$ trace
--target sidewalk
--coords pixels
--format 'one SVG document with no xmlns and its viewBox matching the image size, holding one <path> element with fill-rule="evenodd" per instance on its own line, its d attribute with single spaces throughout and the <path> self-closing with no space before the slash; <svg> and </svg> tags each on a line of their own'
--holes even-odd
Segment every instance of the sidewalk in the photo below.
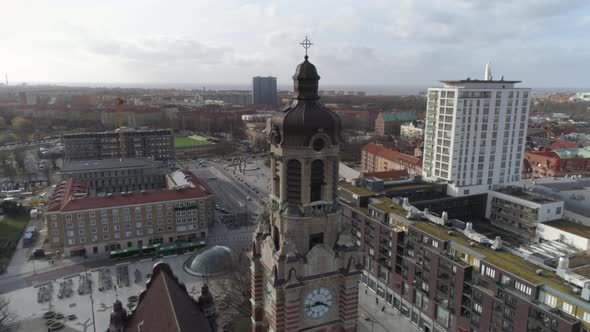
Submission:
<svg viewBox="0 0 590 332">
<path fill-rule="evenodd" d="M 398 310 L 387 304 L 380 297 L 377 304 L 375 292 L 368 290 L 366 286 L 360 284 L 359 291 L 359 317 L 358 332 L 418 332 L 421 330 L 407 318 L 400 314 Z"/>
</svg>

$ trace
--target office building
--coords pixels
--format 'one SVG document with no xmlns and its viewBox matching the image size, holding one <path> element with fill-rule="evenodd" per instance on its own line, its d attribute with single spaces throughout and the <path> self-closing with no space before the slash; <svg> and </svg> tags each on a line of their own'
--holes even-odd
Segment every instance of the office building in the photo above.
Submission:
<svg viewBox="0 0 590 332">
<path fill-rule="evenodd" d="M 127 158 L 127 159 L 72 160 L 64 161 L 60 173 L 63 179 L 72 178 L 77 178 L 86 181 L 88 186 L 89 196 L 104 195 L 108 193 L 118 193 L 123 192 L 166 188 L 166 169 L 161 162 L 148 159 Z"/>
<path fill-rule="evenodd" d="M 277 88 L 276 77 L 263 77 L 257 76 L 252 78 L 252 103 L 255 105 L 278 105 Z"/>
<path fill-rule="evenodd" d="M 428 95 L 425 130 L 423 175 L 430 179 L 448 183 L 449 195 L 466 195 L 485 192 L 491 185 L 517 183 L 521 178 L 530 101 L 530 89 L 514 86 L 521 81 L 492 80 L 491 71 L 488 64 L 484 80 L 452 80 L 442 81 L 444 87 L 428 89 Z"/>
<path fill-rule="evenodd" d="M 344 221 L 350 225 L 350 232 L 362 248 L 364 265 L 361 288 L 375 295 L 385 311 L 409 320 L 423 331 L 441 332 L 446 331 L 557 331 L 590 332 L 590 256 L 561 241 L 550 240 L 535 244 L 510 240 L 510 245 L 504 242 L 493 225 L 485 225 L 485 235 L 470 222 L 471 218 L 458 219 L 442 205 L 443 212 L 428 209 L 424 206 L 442 199 L 448 202 L 469 201 L 473 196 L 443 197 L 423 197 L 432 190 L 421 193 L 428 184 L 417 182 L 389 181 L 381 191 L 372 179 L 361 179 L 353 183 L 341 183 L 339 192 Z"/>
<path fill-rule="evenodd" d="M 192 173 L 185 171 L 178 171 L 172 176 L 176 185 L 168 189 L 110 194 L 100 197 L 88 197 L 88 182 L 80 179 L 70 178 L 57 185 L 49 200 L 46 212 L 44 215 L 47 226 L 47 237 L 51 247 L 62 252 L 67 256 L 90 254 L 108 253 L 113 250 L 156 243 L 170 243 L 207 239 L 208 227 L 213 222 L 213 196 L 209 191 Z"/>
<path fill-rule="evenodd" d="M 174 138 L 171 130 L 167 129 L 144 129 L 120 128 L 114 131 L 68 134 L 64 134 L 62 138 L 64 144 L 65 156 L 65 160 L 94 159 L 146 158 L 165 161 L 174 159 Z"/>
<path fill-rule="evenodd" d="M 527 241 L 538 241 L 537 226 L 541 223 L 561 219 L 563 215 L 564 202 L 563 201 L 531 193 L 523 188 L 514 186 L 496 188 L 488 192 L 488 202 L 486 205 L 486 217 L 493 225 L 521 238 Z"/>
</svg>

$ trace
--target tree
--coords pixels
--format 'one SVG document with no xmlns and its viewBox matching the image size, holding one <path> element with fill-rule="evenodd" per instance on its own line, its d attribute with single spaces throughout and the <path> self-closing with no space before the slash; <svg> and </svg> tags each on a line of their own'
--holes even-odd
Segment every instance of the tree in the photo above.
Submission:
<svg viewBox="0 0 590 332">
<path fill-rule="evenodd" d="M 233 270 L 223 277 L 213 281 L 212 287 L 212 293 L 216 296 L 215 303 L 222 303 L 227 307 L 237 311 L 238 315 L 243 316 L 251 315 L 251 307 L 250 303 L 251 291 L 251 282 L 250 263 L 248 257 L 243 253 L 239 255 Z"/>
<path fill-rule="evenodd" d="M 9 308 L 10 301 L 3 297 L 0 297 L 0 332 L 8 332 L 16 330 L 16 316 Z"/>
<path fill-rule="evenodd" d="M 12 161 L 7 154 L 3 153 L 1 154 L 0 155 L 0 167 L 4 176 L 7 177 L 13 178 L 16 174 L 16 170 L 14 168 L 12 164 Z"/>
<path fill-rule="evenodd" d="M 24 138 L 31 132 L 32 128 L 32 122 L 28 119 L 24 117 L 20 116 L 15 116 L 17 117 L 12 118 L 11 122 L 12 126 L 15 131 L 19 136 L 19 137 Z"/>
<path fill-rule="evenodd" d="M 0 129 L 5 129 L 6 127 L 6 122 L 4 118 L 0 116 Z"/>
<path fill-rule="evenodd" d="M 17 166 L 20 170 L 24 171 L 25 164 L 25 160 L 26 152 L 23 150 L 16 150 L 14 153 L 14 161 L 15 161 Z"/>
</svg>

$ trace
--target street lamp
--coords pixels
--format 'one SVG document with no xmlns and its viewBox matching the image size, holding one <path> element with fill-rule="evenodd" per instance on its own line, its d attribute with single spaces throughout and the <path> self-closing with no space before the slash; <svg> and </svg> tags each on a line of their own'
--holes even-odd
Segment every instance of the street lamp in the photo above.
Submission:
<svg viewBox="0 0 590 332">
<path fill-rule="evenodd" d="M 89 282 L 90 292 L 90 298 L 92 317 L 93 327 L 93 331 L 96 332 L 95 315 L 94 311 L 93 294 L 92 284 L 91 279 L 87 279 L 91 281 Z M 83 257 L 84 273 L 84 277 L 87 278 L 88 278 L 87 272 L 86 261 L 86 254 L 85 251 Z"/>
</svg>

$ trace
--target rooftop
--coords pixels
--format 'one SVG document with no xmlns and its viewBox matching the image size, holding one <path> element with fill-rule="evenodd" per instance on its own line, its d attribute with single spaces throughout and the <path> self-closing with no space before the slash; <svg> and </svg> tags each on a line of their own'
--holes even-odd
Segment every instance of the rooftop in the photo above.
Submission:
<svg viewBox="0 0 590 332">
<path fill-rule="evenodd" d="M 396 161 L 403 160 L 408 162 L 412 164 L 421 165 L 421 159 L 392 149 L 390 149 L 380 145 L 372 143 L 369 143 L 363 147 L 362 151 L 373 154 L 392 161 Z"/>
<path fill-rule="evenodd" d="M 568 149 L 557 149 L 553 151 L 562 159 L 584 158 L 590 158 L 590 146 L 585 146 L 587 147 Z"/>
<path fill-rule="evenodd" d="M 494 191 L 505 194 L 515 197 L 523 199 L 535 203 L 541 204 L 557 202 L 557 200 L 548 197 L 532 194 L 518 187 L 507 186 L 507 187 L 494 188 Z"/>
<path fill-rule="evenodd" d="M 134 168 L 157 167 L 161 166 L 160 162 L 148 159 L 132 158 L 126 158 L 124 159 L 112 159 L 90 160 L 69 160 L 64 162 L 61 171 L 62 173 L 75 172 L 89 171 L 104 170 L 126 168 Z"/>
<path fill-rule="evenodd" d="M 172 189 L 158 190 L 149 190 L 137 192 L 131 192 L 123 194 L 115 194 L 99 197 L 87 198 L 87 182 L 77 179 L 71 178 L 64 181 L 57 186 L 52 195 L 46 212 L 64 212 L 99 209 L 142 204 L 161 202 L 183 200 L 205 197 L 211 195 L 207 187 L 200 182 L 193 174 L 187 171 L 183 171 L 190 185 L 176 187 Z"/>
<path fill-rule="evenodd" d="M 372 196 L 377 194 L 378 193 L 374 192 L 368 190 L 364 188 L 358 187 L 348 182 L 340 182 L 339 185 L 340 188 L 347 190 L 355 194 L 362 196 Z"/>
<path fill-rule="evenodd" d="M 392 121 L 402 121 L 406 122 L 411 121 L 416 121 L 417 119 L 417 115 L 415 111 L 398 111 L 396 112 L 388 112 L 380 113 L 380 114 L 385 122 Z"/>
<path fill-rule="evenodd" d="M 200 308 L 197 302 L 189 295 L 185 285 L 181 283 L 173 273 L 169 265 L 165 263 L 159 263 L 154 266 L 152 275 L 146 284 L 146 289 L 140 294 L 136 310 L 135 308 L 129 317 L 125 331 L 132 332 L 140 332 L 142 325 L 148 326 L 148 330 L 155 331 L 176 331 L 180 332 L 197 331 L 213 331 L 209 322 Z"/>
<path fill-rule="evenodd" d="M 510 84 L 520 83 L 523 81 L 511 80 L 489 80 L 471 79 L 467 78 L 469 79 L 457 80 L 441 80 L 440 82 L 447 84 L 468 83 L 479 83 L 483 84 L 498 83 L 503 84 L 501 83 Z"/>
<path fill-rule="evenodd" d="M 546 222 L 545 221 L 544 225 L 550 226 L 573 234 L 581 236 L 585 238 L 590 239 L 590 227 L 580 224 L 561 219 L 552 221 Z"/>
<path fill-rule="evenodd" d="M 485 245 L 479 244 L 471 245 L 473 241 L 463 235 L 459 230 L 444 226 L 437 225 L 428 221 L 412 220 L 405 219 L 406 212 L 400 205 L 385 197 L 377 197 L 382 203 L 373 206 L 386 208 L 387 212 L 391 212 L 406 220 L 416 228 L 437 238 L 444 241 L 451 241 L 451 247 L 455 244 L 455 248 L 461 251 L 470 250 L 482 256 L 481 261 L 488 262 L 493 265 L 535 285 L 544 284 L 572 296 L 579 297 L 579 295 L 575 294 L 564 280 L 560 278 L 552 271 L 547 269 L 543 269 L 543 274 L 539 275 L 535 272 L 541 268 L 541 267 L 530 262 L 519 256 L 512 253 L 505 249 L 496 251 Z M 362 209 L 354 206 L 349 206 L 354 209 L 366 214 L 366 209 Z"/>
<path fill-rule="evenodd" d="M 578 178 L 574 179 L 570 178 L 549 178 L 545 179 L 535 179 L 532 186 L 534 191 L 544 195 L 553 197 L 564 201 L 564 207 L 566 211 L 570 211 L 585 216 L 590 215 L 590 178 Z"/>
</svg>

